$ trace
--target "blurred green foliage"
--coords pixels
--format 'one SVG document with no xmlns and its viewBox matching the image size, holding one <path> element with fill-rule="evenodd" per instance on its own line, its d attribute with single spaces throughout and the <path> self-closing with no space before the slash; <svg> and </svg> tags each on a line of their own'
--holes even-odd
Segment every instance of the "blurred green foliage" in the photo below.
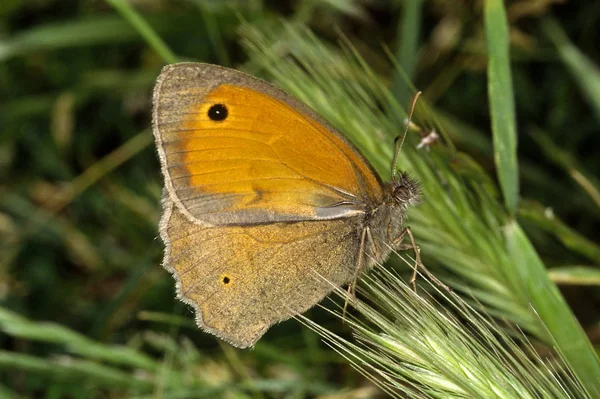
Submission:
<svg viewBox="0 0 600 399">
<path fill-rule="evenodd" d="M 233 397 L 311 397 L 350 391 L 374 397 L 376 390 L 314 335 L 293 320 L 274 327 L 252 351 L 236 351 L 194 328 L 191 311 L 175 300 L 172 278 L 159 266 L 163 246 L 157 238 L 161 178 L 150 131 L 150 96 L 153 84 L 167 56 L 153 40 L 143 36 L 119 6 L 130 2 L 74 0 L 1 0 L 0 7 L 0 290 L 1 310 L 0 393 L 10 396 L 99 397 L 161 396 L 186 397 L 220 396 L 226 392 Z M 514 1 L 506 2 L 517 122 L 520 195 L 518 218 L 546 266 L 560 271 L 552 274 L 596 348 L 599 341 L 600 191 L 599 70 L 600 5 L 593 2 Z M 475 160 L 491 179 L 496 179 L 486 78 L 487 52 L 482 1 L 421 1 L 413 3 L 338 0 L 285 2 L 253 0 L 200 1 L 143 0 L 129 3 L 135 12 L 178 58 L 215 63 L 261 73 L 261 67 L 242 49 L 238 29 L 242 20 L 264 27 L 282 18 L 311 28 L 317 37 L 336 47 L 341 31 L 402 102 L 407 96 L 406 80 L 393 69 L 386 51 L 409 75 L 455 147 Z M 317 308 L 310 317 L 343 334 L 346 328 Z"/>
</svg>

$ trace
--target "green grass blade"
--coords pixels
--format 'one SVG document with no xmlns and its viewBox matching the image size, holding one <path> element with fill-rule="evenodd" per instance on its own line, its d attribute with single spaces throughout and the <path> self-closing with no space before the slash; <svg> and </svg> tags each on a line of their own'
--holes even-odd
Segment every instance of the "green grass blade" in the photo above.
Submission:
<svg viewBox="0 0 600 399">
<path fill-rule="evenodd" d="M 549 270 L 549 275 L 552 280 L 553 281 L 558 284 L 569 285 L 592 286 L 596 286 L 600 287 L 600 271 L 599 269 L 587 266 L 567 266 L 554 268 Z"/>
<path fill-rule="evenodd" d="M 588 258 L 591 262 L 600 262 L 600 246 L 579 233 L 574 229 L 570 227 L 541 204 L 530 201 L 524 201 L 519 205 L 518 216 L 533 223 L 539 228 L 556 237 L 564 246 L 577 253 Z"/>
<path fill-rule="evenodd" d="M 227 48 L 223 39 L 222 34 L 219 28 L 218 20 L 212 15 L 207 5 L 202 2 L 197 2 L 196 4 L 199 10 L 203 22 L 206 28 L 207 37 L 211 44 L 219 64 L 223 66 L 231 66 L 231 61 L 228 53 L 226 50 Z"/>
<path fill-rule="evenodd" d="M 172 52 L 155 31 L 128 2 L 121 0 L 107 0 L 107 2 L 113 6 L 140 34 L 146 41 L 161 57 L 167 63 L 175 63 L 178 59 L 176 55 Z"/>
<path fill-rule="evenodd" d="M 401 71 L 396 71 L 392 87 L 392 92 L 397 101 L 401 104 L 405 104 L 410 100 L 409 95 L 409 90 L 407 78 L 409 82 L 413 80 L 416 67 L 419 41 L 419 34 L 421 29 L 422 0 L 414 0 L 403 3 L 403 10 L 401 20 L 399 25 L 397 41 L 398 43 L 396 62 Z"/>
<path fill-rule="evenodd" d="M 494 156 L 498 176 L 506 207 L 510 214 L 514 215 L 516 211 L 519 193 L 517 155 L 517 137 L 510 57 L 509 30 L 502 0 L 490 0 L 485 2 L 485 20 L 486 36 L 489 55 L 488 64 L 488 93 L 490 106 L 494 147 Z"/>
<path fill-rule="evenodd" d="M 561 354 L 591 397 L 600 397 L 600 362 L 592 346 L 584 332 L 556 287 L 549 279 L 546 269 L 525 234 L 517 223 L 510 223 L 505 230 L 508 250 L 512 257 L 514 264 L 514 273 L 510 276 L 515 287 L 521 287 L 528 298 L 531 305 L 545 326 L 550 337 L 549 342 L 554 342 L 555 347 Z"/>
<path fill-rule="evenodd" d="M 148 356 L 130 347 L 113 345 L 106 345 L 93 340 L 60 324 L 48 322 L 34 322 L 4 308 L 0 308 L 0 330 L 5 334 L 21 339 L 65 346 L 70 353 L 86 357 L 86 358 L 118 365 L 124 365 L 143 370 L 153 371 L 159 368 L 158 364 Z"/>
<path fill-rule="evenodd" d="M 583 190 L 590 198 L 594 202 L 596 206 L 600 208 L 600 182 L 588 171 L 583 168 L 572 154 L 562 149 L 549 138 L 549 135 L 537 129 L 533 131 L 532 136 L 544 152 L 545 156 L 559 167 L 563 169 Z"/>
<path fill-rule="evenodd" d="M 134 38 L 135 34 L 129 26 L 119 18 L 112 16 L 106 16 L 80 19 L 72 21 L 42 25 L 33 28 L 4 39 L 0 39 L 0 63 L 16 56 L 34 53 L 39 51 L 52 50 L 70 47 L 95 45 L 100 44 L 129 42 Z"/>
<path fill-rule="evenodd" d="M 600 69 L 584 54 L 575 46 L 571 42 L 559 24 L 554 19 L 548 18 L 542 21 L 542 29 L 546 35 L 556 47 L 558 54 L 570 72 L 581 90 L 588 99 L 595 112 L 596 119 L 600 120 Z"/>
<path fill-rule="evenodd" d="M 5 370 L 14 372 L 18 370 L 23 371 L 32 375 L 43 376 L 54 382 L 63 381 L 73 383 L 84 381 L 89 385 L 96 386 L 109 386 L 113 388 L 143 389 L 149 392 L 153 387 L 153 382 L 141 376 L 135 376 L 130 373 L 98 363 L 71 358 L 66 359 L 50 360 L 16 352 L 10 351 L 0 351 L 0 370 Z"/>
<path fill-rule="evenodd" d="M 102 15 L 81 17 L 77 19 L 41 24 L 30 29 L 16 32 L 12 35 L 7 37 L 0 37 L 0 63 L 15 57 L 68 48 L 84 48 L 88 46 L 138 42 L 141 35 L 133 29 L 131 24 L 118 15 Z M 159 16 L 151 15 L 144 18 L 151 30 L 165 36 L 173 37 L 197 28 L 198 20 L 192 15 L 184 15 L 180 13 L 170 12 Z M 202 49 L 198 57 L 202 57 L 206 49 Z"/>
</svg>

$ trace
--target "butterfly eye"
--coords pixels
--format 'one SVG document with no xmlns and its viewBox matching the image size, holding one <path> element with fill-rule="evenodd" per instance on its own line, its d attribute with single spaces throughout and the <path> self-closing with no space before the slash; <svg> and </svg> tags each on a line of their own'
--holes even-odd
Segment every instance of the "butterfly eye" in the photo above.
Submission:
<svg viewBox="0 0 600 399">
<path fill-rule="evenodd" d="M 228 111 L 227 107 L 223 104 L 213 104 L 208 111 L 208 117 L 212 120 L 217 122 L 225 120 L 228 116 Z"/>
</svg>

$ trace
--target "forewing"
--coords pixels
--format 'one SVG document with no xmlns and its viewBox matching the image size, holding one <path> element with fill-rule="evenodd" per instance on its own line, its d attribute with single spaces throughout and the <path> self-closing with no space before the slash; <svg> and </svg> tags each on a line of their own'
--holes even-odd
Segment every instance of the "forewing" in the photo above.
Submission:
<svg viewBox="0 0 600 399">
<path fill-rule="evenodd" d="M 165 183 L 171 199 L 188 217 L 212 225 L 238 225 L 281 221 L 324 220 L 350 216 L 363 212 L 365 201 L 380 202 L 382 195 L 381 182 L 364 158 L 338 133 L 312 111 L 289 95 L 265 82 L 238 71 L 206 64 L 183 63 L 165 67 L 156 84 L 154 99 L 154 132 L 165 178 Z M 216 104 L 225 105 L 228 116 L 223 120 L 213 120 L 208 111 Z"/>
</svg>

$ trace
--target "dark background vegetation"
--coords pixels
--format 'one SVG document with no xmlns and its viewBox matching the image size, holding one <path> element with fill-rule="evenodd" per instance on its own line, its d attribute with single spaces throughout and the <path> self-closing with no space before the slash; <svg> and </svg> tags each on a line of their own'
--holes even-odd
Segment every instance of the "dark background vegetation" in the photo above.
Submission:
<svg viewBox="0 0 600 399">
<path fill-rule="evenodd" d="M 110 5 L 101 0 L 1 0 L 0 5 L 0 297 L 2 308 L 35 322 L 52 321 L 96 342 L 140 348 L 157 361 L 169 363 L 171 350 L 187 351 L 208 386 L 224 389 L 236 383 L 237 395 L 264 396 L 315 395 L 362 387 L 370 396 L 370 385 L 294 320 L 274 327 L 253 351 L 239 352 L 194 329 L 191 311 L 175 300 L 173 279 L 160 266 L 163 245 L 157 238 L 161 178 L 150 130 L 150 97 L 153 84 L 164 62 Z M 600 2 L 523 0 L 506 2 L 511 29 L 514 85 L 519 134 L 519 154 L 522 202 L 519 217 L 545 264 L 558 271 L 553 275 L 596 347 L 600 341 L 598 324 L 600 211 L 597 179 L 600 168 L 600 115 L 578 81 L 578 73 L 561 61 L 555 49 L 557 30 L 565 34 L 594 67 L 600 59 Z M 402 44 L 403 1 L 192 1 L 140 0 L 131 2 L 179 57 L 235 67 L 247 62 L 236 31 L 241 17 L 250 23 L 280 18 L 307 24 L 320 36 L 335 43 L 343 31 L 373 69 L 394 84 L 397 78 L 382 47 L 398 55 Z M 423 1 L 420 34 L 413 64 L 403 64 L 430 104 L 455 127 L 449 134 L 458 149 L 471 155 L 494 177 L 494 167 L 487 100 L 485 35 L 482 20 L 482 1 Z M 51 362 L 69 354 L 68 345 L 22 338 L 10 331 L 10 316 L 3 317 L 0 383 L 4 390 L 27 396 L 119 397 L 132 388 L 79 378 L 76 372 L 52 370 Z M 160 320 L 160 313 L 181 315 L 180 324 Z M 338 330 L 345 328 L 314 310 L 328 327 Z M 547 224 L 539 216 L 552 214 L 565 224 Z M 254 379 L 273 385 L 243 385 Z M 583 184 L 577 173 L 589 177 Z"/>
</svg>

